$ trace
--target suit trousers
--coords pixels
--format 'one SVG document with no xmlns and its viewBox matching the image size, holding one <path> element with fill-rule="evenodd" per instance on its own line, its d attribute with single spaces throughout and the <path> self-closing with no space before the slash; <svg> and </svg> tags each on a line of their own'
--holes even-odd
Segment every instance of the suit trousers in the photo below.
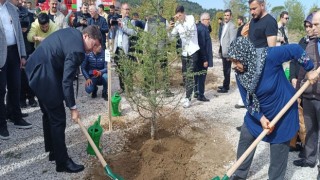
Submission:
<svg viewBox="0 0 320 180">
<path fill-rule="evenodd" d="M 289 150 L 289 141 L 286 142 L 277 144 L 271 144 L 270 142 L 270 162 L 268 174 L 270 180 L 284 180 L 287 165 Z M 253 142 L 255 139 L 250 133 L 247 128 L 245 124 L 246 123 L 243 123 L 240 136 L 237 153 L 237 158 L 238 160 L 241 156 Z M 230 180 L 241 179 L 247 179 L 248 172 L 252 162 L 256 148 L 249 154 L 249 155 L 236 171 L 234 175 L 233 176 L 231 176 Z M 235 178 L 234 176 L 235 175 L 239 177 Z"/>
<path fill-rule="evenodd" d="M 304 116 L 306 132 L 305 147 L 303 151 L 304 156 L 307 162 L 311 164 L 316 164 L 317 162 L 318 156 L 317 158 L 318 150 L 319 131 L 320 127 L 320 101 L 315 99 L 310 99 L 304 98 L 303 100 Z"/>
<path fill-rule="evenodd" d="M 198 54 L 196 53 L 192 54 L 194 55 L 188 56 L 183 56 L 181 57 L 182 61 L 182 70 L 183 78 L 185 83 L 186 95 L 186 99 L 187 97 L 190 101 L 191 100 L 191 96 L 194 88 L 194 72 L 196 72 L 196 63 L 198 60 Z"/>
<path fill-rule="evenodd" d="M 231 66 L 232 62 L 227 60 L 227 58 L 222 58 L 223 68 L 223 72 L 224 78 L 223 83 L 223 87 L 228 90 L 230 86 L 230 80 L 231 70 Z"/>
<path fill-rule="evenodd" d="M 20 97 L 20 101 L 25 102 L 27 98 L 28 99 L 34 99 L 35 96 L 33 91 L 32 90 L 29 85 L 28 79 L 26 73 L 24 69 L 22 69 L 21 72 L 21 88 Z"/>
<path fill-rule="evenodd" d="M 20 88 L 21 76 L 20 63 L 20 59 L 17 46 L 13 45 L 14 46 L 8 46 L 6 63 L 5 64 L 1 69 L 0 74 L 0 126 L 6 126 L 6 108 L 4 102 L 6 93 L 6 89 L 8 89 L 7 96 L 9 103 L 10 101 L 10 106 L 12 109 L 12 116 L 13 120 L 17 120 L 22 118 L 22 115 L 19 102 L 20 102 Z"/>
<path fill-rule="evenodd" d="M 205 86 L 205 82 L 207 73 L 207 68 L 203 68 L 203 69 L 197 72 L 200 74 L 195 75 L 195 87 L 194 92 L 198 94 L 198 97 L 202 98 L 203 97 L 204 97 Z"/>
<path fill-rule="evenodd" d="M 48 152 L 53 152 L 56 163 L 56 165 L 63 165 L 68 159 L 69 158 L 65 141 L 66 117 L 65 107 L 62 101 L 59 106 L 52 108 L 51 107 L 44 104 L 39 99 L 39 103 L 43 116 L 42 114 L 43 126 L 44 135 L 45 151 Z"/>
</svg>

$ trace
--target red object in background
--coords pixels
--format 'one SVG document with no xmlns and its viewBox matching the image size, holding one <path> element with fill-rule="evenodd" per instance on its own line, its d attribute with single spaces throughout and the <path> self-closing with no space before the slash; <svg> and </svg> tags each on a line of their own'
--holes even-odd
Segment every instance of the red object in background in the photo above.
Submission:
<svg viewBox="0 0 320 180">
<path fill-rule="evenodd" d="M 101 0 L 101 3 L 105 6 L 109 6 L 114 4 L 114 0 Z"/>
</svg>

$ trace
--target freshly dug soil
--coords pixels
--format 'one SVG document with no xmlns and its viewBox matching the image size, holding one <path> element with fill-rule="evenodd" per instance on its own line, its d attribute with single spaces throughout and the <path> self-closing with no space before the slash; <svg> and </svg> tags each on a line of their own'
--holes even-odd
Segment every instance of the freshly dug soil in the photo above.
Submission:
<svg viewBox="0 0 320 180">
<path fill-rule="evenodd" d="M 126 179 L 142 180 L 183 179 L 209 179 L 216 175 L 223 175 L 227 169 L 223 166 L 235 158 L 231 147 L 229 143 L 225 141 L 224 133 L 221 129 L 208 127 L 205 120 L 200 120 L 203 124 L 193 124 L 186 119 L 180 118 L 179 114 L 175 113 L 166 118 L 160 118 L 158 121 L 158 131 L 155 139 L 150 139 L 149 124 L 143 125 L 138 133 L 127 131 L 127 141 L 125 149 L 121 153 L 112 155 L 107 155 L 106 159 L 114 172 Z M 104 171 L 97 159 L 92 157 L 93 165 L 89 171 L 90 173 L 86 175 L 85 179 L 108 179 Z"/>
</svg>

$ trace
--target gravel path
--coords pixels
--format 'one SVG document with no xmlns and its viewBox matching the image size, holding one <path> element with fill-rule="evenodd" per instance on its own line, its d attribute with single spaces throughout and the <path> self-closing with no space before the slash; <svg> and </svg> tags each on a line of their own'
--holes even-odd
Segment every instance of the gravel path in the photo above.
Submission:
<svg viewBox="0 0 320 180">
<path fill-rule="evenodd" d="M 33 124 L 33 128 L 27 130 L 15 129 L 12 123 L 8 122 L 8 129 L 12 138 L 6 141 L 0 140 L 0 179 L 78 179 L 82 179 L 87 174 L 86 170 L 78 174 L 58 173 L 55 170 L 55 164 L 48 161 L 48 153 L 44 153 L 44 148 L 41 115 L 39 108 L 28 108 L 22 110 L 30 115 L 25 119 Z M 186 110 L 180 107 L 177 110 L 191 121 L 197 122 L 198 117 L 204 118 L 213 126 L 220 126 L 224 128 L 226 140 L 233 144 L 232 148 L 236 151 L 237 142 L 239 137 L 239 132 L 234 128 L 242 124 L 245 111 L 244 109 L 235 109 L 234 105 L 238 102 L 239 94 L 234 85 L 235 83 L 234 74 L 232 73 L 232 86 L 230 92 L 226 94 L 217 94 L 216 87 L 222 83 L 222 66 L 221 59 L 217 59 L 217 53 L 214 56 L 214 67 L 208 71 L 218 77 L 217 82 L 212 82 L 212 86 L 207 86 L 206 95 L 212 101 L 205 103 L 192 100 L 192 106 Z M 106 116 L 107 110 L 106 102 L 101 98 L 101 90 L 98 91 L 98 98 L 94 100 L 84 92 L 84 80 L 81 76 L 80 83 L 78 105 L 82 118 L 83 123 L 88 127 L 97 117 L 100 114 Z M 91 157 L 87 156 L 86 151 L 87 143 L 85 138 L 77 125 L 70 121 L 69 112 L 67 109 L 67 117 L 66 142 L 68 146 L 68 152 L 75 162 L 82 163 L 86 163 Z M 254 180 L 267 179 L 267 175 L 269 162 L 269 144 L 261 142 L 258 146 L 252 166 L 249 175 L 249 180 Z M 307 179 L 316 179 L 317 173 L 317 168 L 299 168 L 292 165 L 292 161 L 298 158 L 298 153 L 290 153 L 288 163 L 288 167 L 286 175 L 286 179 L 294 180 Z M 120 130 L 110 132 L 104 132 L 101 142 L 103 142 L 105 154 L 119 152 L 124 145 L 124 132 Z M 126 113 L 126 117 L 130 117 L 129 121 L 137 117 L 135 113 L 132 113 L 127 102 L 124 99 L 122 107 Z M 218 52 L 218 44 L 214 41 L 214 53 Z M 117 82 L 117 78 L 113 77 L 113 82 Z M 225 166 L 230 167 L 232 162 Z M 116 86 L 113 90 L 117 89 Z"/>
</svg>

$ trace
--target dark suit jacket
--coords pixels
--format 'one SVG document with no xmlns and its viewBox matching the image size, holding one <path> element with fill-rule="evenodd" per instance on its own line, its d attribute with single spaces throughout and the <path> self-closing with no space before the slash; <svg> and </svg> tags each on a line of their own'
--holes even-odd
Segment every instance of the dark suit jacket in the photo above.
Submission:
<svg viewBox="0 0 320 180">
<path fill-rule="evenodd" d="M 31 55 L 28 60 L 26 66 L 26 73 L 29 80 L 29 84 L 39 100 L 48 107 L 56 107 L 61 104 L 62 101 L 65 100 L 66 106 L 70 108 L 75 105 L 73 82 L 77 70 L 85 56 L 84 44 L 81 32 L 76 29 L 70 28 L 59 30 L 53 33 L 44 40 Z"/>
<path fill-rule="evenodd" d="M 198 51 L 198 65 L 199 67 L 203 67 L 203 63 L 207 61 L 208 61 L 208 66 L 211 67 L 213 66 L 213 56 L 212 47 L 212 43 L 208 27 L 202 24 L 203 23 L 198 23 L 197 25 L 198 43 L 198 44 L 200 48 Z"/>
</svg>

